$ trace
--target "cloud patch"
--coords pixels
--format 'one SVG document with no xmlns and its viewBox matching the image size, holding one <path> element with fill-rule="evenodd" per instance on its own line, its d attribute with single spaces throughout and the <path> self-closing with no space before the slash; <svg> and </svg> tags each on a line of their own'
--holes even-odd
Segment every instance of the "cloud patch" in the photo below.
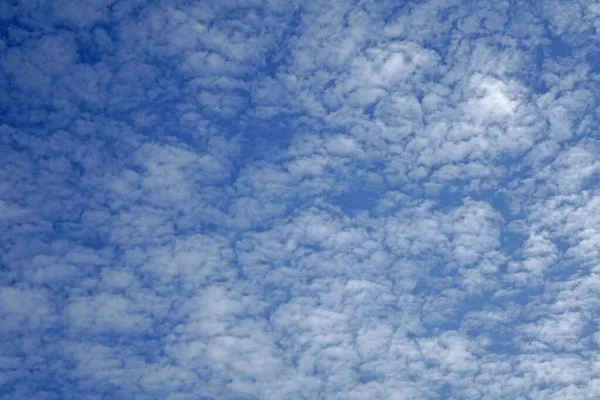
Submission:
<svg viewBox="0 0 600 400">
<path fill-rule="evenodd" d="M 275 0 L 262 2 L 195 4 L 187 2 L 94 2 L 76 5 L 12 2 L 0 11 L 0 211 L 0 398 L 47 398 L 292 399 L 583 398 L 598 397 L 600 372 L 596 364 L 600 206 L 597 122 L 598 89 L 597 32 L 599 9 L 589 2 L 549 2 L 542 7 L 504 2 L 470 4 L 429 1 L 407 4 L 337 1 L 299 4 Z"/>
</svg>

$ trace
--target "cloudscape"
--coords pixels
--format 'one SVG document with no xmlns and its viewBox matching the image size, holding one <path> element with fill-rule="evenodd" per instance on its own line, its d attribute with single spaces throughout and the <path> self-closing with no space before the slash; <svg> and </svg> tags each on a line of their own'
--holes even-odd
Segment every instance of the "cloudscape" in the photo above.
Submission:
<svg viewBox="0 0 600 400">
<path fill-rule="evenodd" d="M 573 0 L 516 1 L 266 0 L 10 0 L 0 2 L 0 399 L 336 400 L 483 399 L 600 399 L 600 5 L 595 1 Z"/>
</svg>

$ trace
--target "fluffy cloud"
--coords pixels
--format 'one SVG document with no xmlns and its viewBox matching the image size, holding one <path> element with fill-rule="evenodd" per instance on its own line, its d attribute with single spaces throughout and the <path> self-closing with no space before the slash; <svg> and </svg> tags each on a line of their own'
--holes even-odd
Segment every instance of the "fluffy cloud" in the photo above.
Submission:
<svg viewBox="0 0 600 400">
<path fill-rule="evenodd" d="M 273 0 L 246 2 L 89 2 L 73 6 L 57 2 L 13 2 L 0 8 L 0 116 L 0 398 L 314 399 L 591 398 L 600 395 L 598 311 L 600 216 L 598 123 L 599 73 L 597 42 L 600 8 L 588 1 L 549 1 L 540 7 L 501 1 L 465 5 L 461 1 L 392 2 L 295 2 Z"/>
</svg>

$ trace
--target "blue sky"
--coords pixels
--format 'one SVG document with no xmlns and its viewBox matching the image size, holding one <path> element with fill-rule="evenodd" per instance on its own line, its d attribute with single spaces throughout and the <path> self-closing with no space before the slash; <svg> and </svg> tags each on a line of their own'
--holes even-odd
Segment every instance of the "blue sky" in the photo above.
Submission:
<svg viewBox="0 0 600 400">
<path fill-rule="evenodd" d="M 410 1 L 308 1 L 80 1 L 13 0 L 0 3 L 0 399 L 167 399 L 171 400 L 388 399 L 600 399 L 600 144 L 598 103 L 600 99 L 600 5 L 591 1 Z"/>
</svg>

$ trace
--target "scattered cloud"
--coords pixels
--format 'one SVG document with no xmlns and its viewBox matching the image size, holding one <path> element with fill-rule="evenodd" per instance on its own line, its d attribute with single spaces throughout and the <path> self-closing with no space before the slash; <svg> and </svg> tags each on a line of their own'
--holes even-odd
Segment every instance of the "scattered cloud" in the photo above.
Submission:
<svg viewBox="0 0 600 400">
<path fill-rule="evenodd" d="M 588 1 L 548 1 L 542 6 L 503 1 L 468 4 L 459 1 L 389 2 L 318 1 L 302 4 L 283 0 L 202 2 L 90 1 L 83 4 L 14 1 L 0 7 L 0 352 L 0 399 L 123 398 L 208 399 L 586 399 L 600 396 L 599 346 L 600 190 L 597 132 L 600 73 L 598 41 L 600 7 Z"/>
</svg>

